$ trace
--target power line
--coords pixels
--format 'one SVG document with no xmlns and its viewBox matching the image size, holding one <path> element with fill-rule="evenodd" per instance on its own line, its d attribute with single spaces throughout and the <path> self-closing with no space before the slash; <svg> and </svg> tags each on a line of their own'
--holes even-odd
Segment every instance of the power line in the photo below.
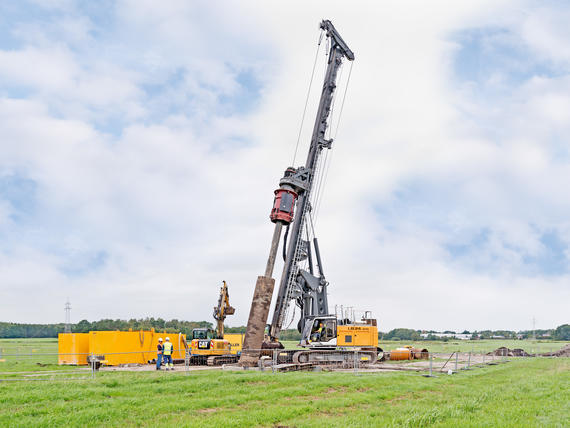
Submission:
<svg viewBox="0 0 570 428">
<path fill-rule="evenodd" d="M 68 297 L 64 308 L 65 312 L 65 322 L 64 333 L 71 333 L 71 323 L 70 319 L 71 305 Z"/>
</svg>

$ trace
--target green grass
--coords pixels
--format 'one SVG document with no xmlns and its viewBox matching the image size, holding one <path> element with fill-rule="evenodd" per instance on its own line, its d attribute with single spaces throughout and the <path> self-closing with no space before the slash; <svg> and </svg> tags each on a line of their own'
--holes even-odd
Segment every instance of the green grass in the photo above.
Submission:
<svg viewBox="0 0 570 428">
<path fill-rule="evenodd" d="M 58 359 L 57 354 L 58 345 L 56 337 L 46 339 L 0 339 L 0 359 L 6 360 L 0 363 L 0 374 L 9 371 L 36 370 L 46 369 L 55 370 L 64 370 L 67 368 L 57 366 Z M 43 365 L 48 365 L 48 367 L 43 367 Z"/>
<path fill-rule="evenodd" d="M 570 426 L 570 358 L 533 358 L 462 372 L 454 376 L 441 375 L 436 378 L 426 378 L 417 374 L 396 372 L 364 373 L 356 376 L 352 373 L 291 373 L 210 371 L 187 374 L 180 372 L 99 372 L 95 379 L 63 381 L 0 382 L 0 426 L 154 426 L 158 425 L 204 427 L 292 426 L 301 427 L 372 427 L 376 426 L 417 427 L 433 426 L 444 427 L 471 427 Z"/>
<path fill-rule="evenodd" d="M 29 339 L 22 338 L 20 339 L 0 339 L 0 353 L 11 353 L 17 351 L 22 351 L 29 352 L 34 349 L 37 352 L 57 352 L 57 348 L 58 338 L 51 338 Z"/>
</svg>

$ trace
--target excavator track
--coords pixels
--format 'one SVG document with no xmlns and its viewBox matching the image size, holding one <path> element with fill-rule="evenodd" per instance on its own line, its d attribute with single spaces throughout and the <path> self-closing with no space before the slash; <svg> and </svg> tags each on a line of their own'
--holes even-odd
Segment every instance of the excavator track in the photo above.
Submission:
<svg viewBox="0 0 570 428">
<path fill-rule="evenodd" d="M 356 363 L 359 365 L 367 365 L 375 363 L 377 359 L 376 351 L 364 350 L 355 351 L 351 350 L 302 350 L 295 353 L 292 358 L 292 362 L 296 364 L 310 363 L 322 365 L 340 365 L 353 367 Z"/>
<path fill-rule="evenodd" d="M 206 364 L 209 366 L 220 366 L 224 364 L 233 364 L 237 363 L 238 359 L 238 355 L 222 355 L 220 356 L 209 356 L 207 359 Z"/>
</svg>

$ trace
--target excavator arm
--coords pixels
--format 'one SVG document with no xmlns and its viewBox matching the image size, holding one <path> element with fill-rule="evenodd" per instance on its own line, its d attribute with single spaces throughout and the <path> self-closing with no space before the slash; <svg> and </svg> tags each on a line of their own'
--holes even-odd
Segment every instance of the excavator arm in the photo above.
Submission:
<svg viewBox="0 0 570 428">
<path fill-rule="evenodd" d="M 213 317 L 217 322 L 217 327 L 216 334 L 217 338 L 222 339 L 224 334 L 224 322 L 227 315 L 233 315 L 235 312 L 235 308 L 230 305 L 229 298 L 229 293 L 226 281 L 223 281 L 223 285 L 220 289 L 220 293 L 218 301 L 218 305 L 214 307 Z"/>
</svg>

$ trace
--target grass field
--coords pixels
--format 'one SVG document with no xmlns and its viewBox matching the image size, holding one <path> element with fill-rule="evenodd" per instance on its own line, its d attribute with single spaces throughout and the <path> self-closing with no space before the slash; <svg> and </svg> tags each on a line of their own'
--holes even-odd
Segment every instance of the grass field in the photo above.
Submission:
<svg viewBox="0 0 570 428">
<path fill-rule="evenodd" d="M 501 427 L 538 426 L 570 426 L 570 360 L 566 358 L 515 359 L 512 362 L 434 378 L 426 378 L 417 374 L 394 372 L 368 374 L 295 372 L 291 373 L 210 371 L 187 374 L 183 372 L 101 372 L 93 379 L 66 381 L 60 380 L 17 382 L 0 382 L 0 426 L 152 426 L 165 424 L 169 426 L 224 427 L 228 426 L 353 427 L 391 426 L 406 427 L 443 426 Z"/>
<path fill-rule="evenodd" d="M 48 364 L 50 370 L 64 370 L 67 368 L 57 366 L 58 357 L 56 356 L 58 347 L 56 338 L 51 338 L 47 339 L 0 339 L 0 360 L 6 360 L 0 363 L 0 373 L 9 371 L 20 370 L 36 370 L 42 367 L 37 364 Z"/>
</svg>

